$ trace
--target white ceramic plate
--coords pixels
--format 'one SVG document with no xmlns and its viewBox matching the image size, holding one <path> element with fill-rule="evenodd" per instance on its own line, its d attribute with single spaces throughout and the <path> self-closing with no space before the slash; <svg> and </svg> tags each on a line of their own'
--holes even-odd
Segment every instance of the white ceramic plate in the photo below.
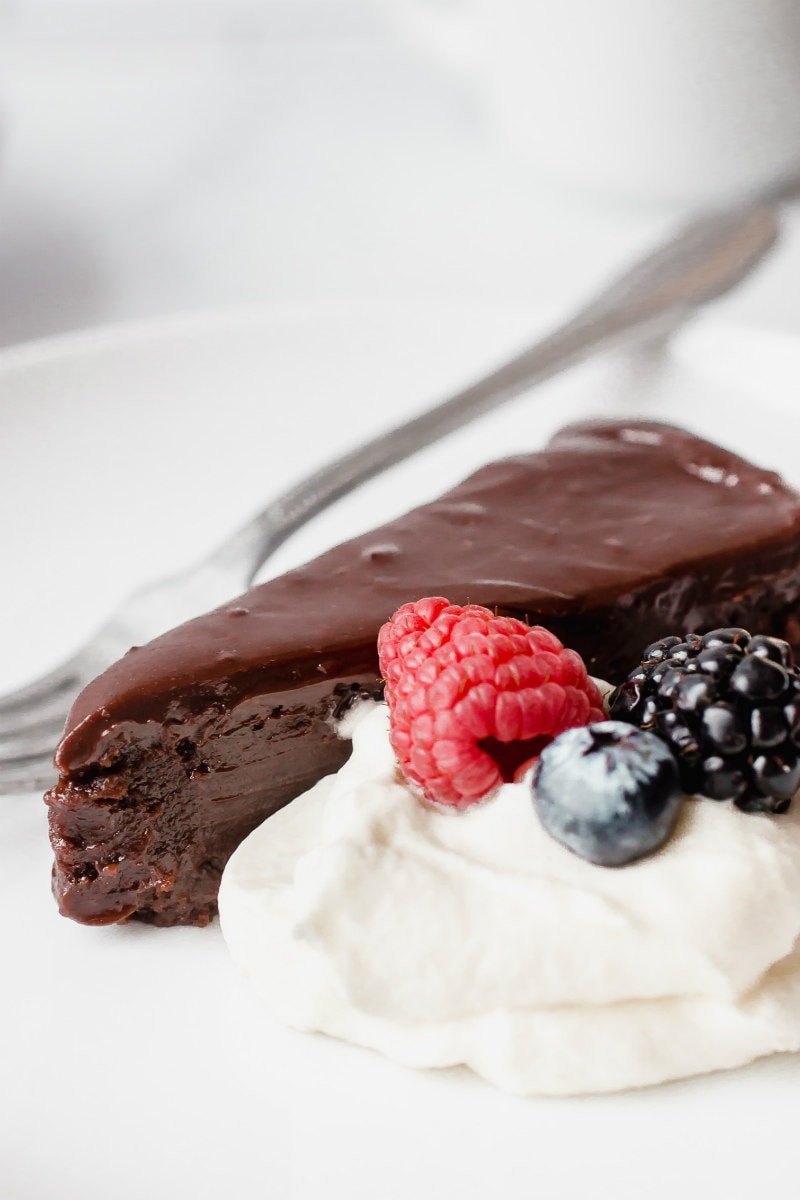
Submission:
<svg viewBox="0 0 800 1200">
<path fill-rule="evenodd" d="M 86 929 L 59 918 L 50 896 L 45 810 L 36 796 L 0 798 L 0 964 L 0 1195 L 5 1200 L 83 1200 L 88 1195 L 206 1197 L 394 1200 L 401 1197 L 613 1197 L 617 1200 L 703 1195 L 797 1197 L 795 1134 L 800 1058 L 784 1056 L 732 1073 L 631 1094 L 569 1101 L 514 1100 L 461 1070 L 417 1074 L 347 1045 L 283 1030 L 262 1014 L 230 964 L 216 924 L 206 930 Z M 0 687 L 14 685 L 71 650 L 128 588 L 198 555 L 284 485 L 367 435 L 412 413 L 524 342 L 542 322 L 525 312 L 396 311 L 243 313 L 95 333 L 16 349 L 0 356 Z M 587 365 L 393 471 L 296 538 L 270 567 L 274 572 L 435 494 L 493 455 L 539 446 L 553 429 L 575 415 L 638 412 L 682 422 L 800 481 L 799 342 L 767 334 L 699 324 L 669 352 Z"/>
</svg>

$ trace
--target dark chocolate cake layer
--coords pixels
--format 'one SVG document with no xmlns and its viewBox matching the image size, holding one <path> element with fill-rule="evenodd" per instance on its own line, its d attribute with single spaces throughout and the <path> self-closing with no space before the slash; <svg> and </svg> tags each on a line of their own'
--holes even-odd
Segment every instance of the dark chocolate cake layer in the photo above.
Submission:
<svg viewBox="0 0 800 1200">
<path fill-rule="evenodd" d="M 54 888 L 63 914 L 97 925 L 134 918 L 159 924 L 204 923 L 214 914 L 219 877 L 230 853 L 256 824 L 344 761 L 349 747 L 337 738 L 330 715 L 355 693 L 380 694 L 375 638 L 379 627 L 403 602 L 438 593 L 457 603 L 476 602 L 548 627 L 583 655 L 592 673 L 618 681 L 634 663 L 642 646 L 666 633 L 732 624 L 779 632 L 800 594 L 800 498 L 777 477 L 677 428 L 647 423 L 604 422 L 571 426 L 557 435 L 545 451 L 493 463 L 438 499 L 128 653 L 84 690 L 72 708 L 56 758 L 60 781 L 47 795 L 55 857 Z"/>
</svg>

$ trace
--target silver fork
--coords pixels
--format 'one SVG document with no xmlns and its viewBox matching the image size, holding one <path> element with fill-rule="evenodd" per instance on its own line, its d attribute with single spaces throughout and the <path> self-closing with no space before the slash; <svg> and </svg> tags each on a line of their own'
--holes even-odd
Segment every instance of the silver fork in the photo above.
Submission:
<svg viewBox="0 0 800 1200">
<path fill-rule="evenodd" d="M 598 351 L 614 347 L 631 338 L 668 333 L 700 305 L 722 294 L 746 276 L 778 239 L 779 212 L 765 203 L 712 214 L 691 223 L 628 271 L 566 323 L 488 375 L 418 417 L 344 455 L 290 488 L 193 568 L 138 591 L 123 604 L 92 639 L 60 667 L 19 690 L 0 698 L 0 793 L 36 790 L 53 782 L 52 755 L 72 699 L 86 683 L 128 649 L 205 610 L 225 601 L 247 588 L 263 563 L 291 534 L 325 508 L 371 478 L 535 384 Z"/>
</svg>

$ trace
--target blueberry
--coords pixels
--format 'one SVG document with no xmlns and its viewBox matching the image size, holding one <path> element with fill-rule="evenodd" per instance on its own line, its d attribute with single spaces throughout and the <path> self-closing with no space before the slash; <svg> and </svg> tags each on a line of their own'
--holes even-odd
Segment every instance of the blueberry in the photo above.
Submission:
<svg viewBox="0 0 800 1200">
<path fill-rule="evenodd" d="M 620 866 L 649 854 L 661 846 L 674 828 L 684 795 L 674 757 L 659 736 L 615 720 L 565 731 L 543 750 L 533 775 L 534 803 L 544 827 L 558 841 L 579 856 L 602 866 Z"/>
</svg>

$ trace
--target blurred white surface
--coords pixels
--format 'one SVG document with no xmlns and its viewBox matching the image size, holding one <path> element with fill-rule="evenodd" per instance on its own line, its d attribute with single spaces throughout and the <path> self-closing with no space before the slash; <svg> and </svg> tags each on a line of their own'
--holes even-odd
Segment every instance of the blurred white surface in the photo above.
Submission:
<svg viewBox="0 0 800 1200">
<path fill-rule="evenodd" d="M 497 142 L 476 95 L 464 81 L 435 67 L 385 23 L 381 0 L 94 0 L 5 0 L 0 7 L 0 344 L 121 319 L 243 304 L 307 301 L 409 300 L 530 303 L 561 312 L 658 234 L 675 214 L 631 205 L 601 204 L 579 191 L 559 190 L 543 171 Z M 800 236 L 789 237 L 780 255 L 725 307 L 744 320 L 800 328 L 795 282 L 800 272 Z"/>
<path fill-rule="evenodd" d="M 554 177 L 610 196 L 714 204 L 798 179 L 800 172 L 800 7 L 791 0 L 557 0 L 385 0 L 391 11 L 428 47 L 475 80 L 499 132 Z"/>
</svg>

